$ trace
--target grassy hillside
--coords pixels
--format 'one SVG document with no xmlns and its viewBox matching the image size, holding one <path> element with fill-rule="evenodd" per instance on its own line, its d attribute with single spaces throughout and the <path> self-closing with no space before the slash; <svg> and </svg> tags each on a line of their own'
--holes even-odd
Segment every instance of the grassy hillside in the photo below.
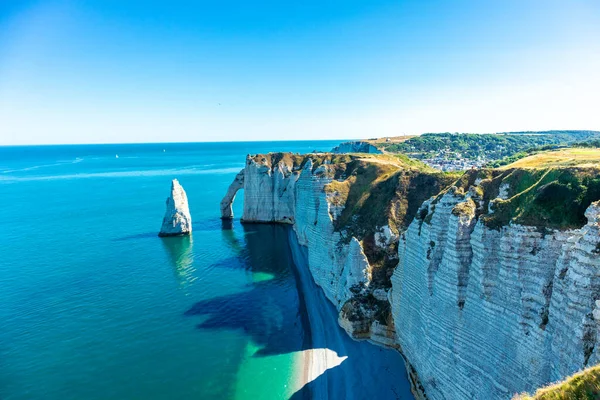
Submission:
<svg viewBox="0 0 600 400">
<path fill-rule="evenodd" d="M 577 167 L 581 168 L 590 167 L 596 167 L 600 166 L 600 148 L 582 148 L 577 147 L 573 148 L 568 148 L 555 151 L 550 151 L 538 153 L 521 159 L 502 168 L 504 169 L 511 168 L 537 168 L 560 167 Z"/>
<path fill-rule="evenodd" d="M 516 132 L 492 134 L 444 133 L 433 133 L 407 138 L 403 137 L 395 138 L 400 140 L 369 140 L 373 144 L 386 152 L 402 153 L 418 159 L 429 159 L 437 157 L 443 157 L 448 159 L 459 158 L 476 159 L 483 156 L 489 162 L 506 158 L 521 153 L 525 157 L 525 152 L 535 148 L 567 145 L 582 141 L 591 141 L 600 139 L 600 132 L 592 131 L 545 131 L 543 132 Z"/>
<path fill-rule="evenodd" d="M 344 206 L 344 210 L 335 223 L 338 229 L 344 229 L 353 236 L 362 237 L 377 226 L 390 225 L 395 229 L 402 229 L 408 226 L 421 202 L 435 194 L 458 178 L 460 174 L 443 173 L 402 155 L 365 155 L 358 157 L 353 157 L 353 161 L 345 164 L 345 168 L 342 174 L 337 174 L 334 181 L 327 185 L 324 189 L 331 194 L 337 194 L 334 198 Z M 416 183 L 415 178 L 424 182 L 422 187 Z"/>
<path fill-rule="evenodd" d="M 342 232 L 342 240 L 348 242 L 353 236 L 362 241 L 365 253 L 373 269 L 373 282 L 376 287 L 390 287 L 389 278 L 396 264 L 395 256 L 396 248 L 385 250 L 375 244 L 374 236 L 377 229 L 386 225 L 396 232 L 405 230 L 414 218 L 421 204 L 430 197 L 435 195 L 456 181 L 460 174 L 442 173 L 401 155 L 369 155 L 365 156 L 352 156 L 352 162 L 345 163 L 342 174 L 338 171 L 332 182 L 324 187 L 331 204 L 340 206 L 344 209 L 334 223 L 336 230 Z"/>
<path fill-rule="evenodd" d="M 592 400 L 600 398 L 600 366 L 595 366 L 573 375 L 563 381 L 538 390 L 532 395 L 522 394 L 514 397 L 513 400 Z"/>
<path fill-rule="evenodd" d="M 404 141 L 417 137 L 416 135 L 405 135 L 403 136 L 386 137 L 380 138 L 374 138 L 363 140 L 366 142 L 376 146 L 376 147 L 383 146 L 388 146 L 392 144 L 404 142 Z"/>
<path fill-rule="evenodd" d="M 498 229 L 511 223 L 537 227 L 541 229 L 550 228 L 563 230 L 582 227 L 586 222 L 585 210 L 594 201 L 600 200 L 600 168 L 558 167 L 560 168 L 516 168 L 472 170 L 467 172 L 457 181 L 455 190 L 464 194 L 473 187 L 475 182 L 478 182 L 477 188 L 473 188 L 476 194 L 473 199 L 478 203 L 479 217 L 489 228 Z"/>
</svg>

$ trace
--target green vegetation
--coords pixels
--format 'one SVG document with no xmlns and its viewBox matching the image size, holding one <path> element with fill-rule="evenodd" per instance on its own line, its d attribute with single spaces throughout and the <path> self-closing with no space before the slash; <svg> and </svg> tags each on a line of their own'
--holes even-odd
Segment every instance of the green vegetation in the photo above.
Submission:
<svg viewBox="0 0 600 400">
<path fill-rule="evenodd" d="M 573 147 L 581 147 L 596 148 L 600 148 L 600 139 L 595 139 L 597 140 L 591 140 L 583 142 L 581 142 L 573 144 Z"/>
<path fill-rule="evenodd" d="M 454 186 L 439 193 L 433 201 L 429 214 L 425 209 L 419 220 L 429 224 L 435 211 L 435 205 L 448 190 L 453 190 L 455 194 L 460 196 L 470 191 L 472 199 L 476 202 L 476 216 L 489 228 L 498 229 L 511 223 L 560 230 L 579 228 L 586 223 L 585 211 L 591 203 L 600 199 L 600 149 L 584 148 L 569 148 L 556 151 L 539 152 L 500 169 L 491 169 L 469 170 L 457 180 Z M 454 212 L 460 214 L 468 211 L 467 204 L 461 203 Z"/>
<path fill-rule="evenodd" d="M 453 215 L 460 216 L 474 216 L 474 211 L 476 207 L 476 205 L 472 199 L 467 199 L 467 201 L 459 203 L 453 208 L 452 213 Z"/>
<path fill-rule="evenodd" d="M 475 160 L 482 157 L 488 162 L 505 159 L 504 163 L 490 166 L 495 167 L 509 163 L 521 157 L 525 157 L 535 151 L 541 151 L 585 140 L 600 140 L 600 132 L 592 131 L 547 131 L 545 132 L 517 132 L 493 134 L 467 134 L 449 133 L 425 134 L 403 141 L 377 142 L 376 145 L 383 150 L 390 152 L 402 153 L 418 159 L 429 159 L 440 157 L 449 160 L 462 158 Z M 505 158 L 515 157 L 512 159 Z"/>
<path fill-rule="evenodd" d="M 534 147 L 521 151 L 510 156 L 505 157 L 501 159 L 493 161 L 487 163 L 486 167 L 491 168 L 497 168 L 511 164 L 519 160 L 532 155 L 547 151 L 556 150 L 567 147 L 566 145 L 545 145 L 547 146 Z"/>
<path fill-rule="evenodd" d="M 568 229 L 582 227 L 586 222 L 585 211 L 592 202 L 600 199 L 600 168 L 569 168 L 568 167 L 536 169 L 510 168 L 502 170 L 492 170 L 488 169 L 468 171 L 457 181 L 455 191 L 460 194 L 474 188 L 474 181 L 480 180 L 478 188 L 473 199 L 479 203 L 477 209 L 482 213 L 479 217 L 484 224 L 493 229 L 498 229 L 511 223 L 515 223 L 543 228 Z M 498 198 L 503 189 L 504 199 Z"/>
<path fill-rule="evenodd" d="M 462 173 L 446 173 L 435 170 L 420 162 L 400 154 L 311 154 L 306 157 L 313 159 L 313 170 L 326 161 L 330 166 L 328 174 L 334 179 L 324 187 L 331 205 L 344 209 L 334 222 L 335 229 L 342 233 L 342 242 L 349 242 L 353 236 L 362 241 L 364 251 L 373 269 L 372 274 L 375 287 L 390 287 L 389 278 L 396 264 L 395 256 L 396 248 L 383 249 L 375 244 L 375 232 L 377 228 L 387 225 L 395 232 L 404 231 L 412 221 L 422 203 L 456 181 Z M 296 169 L 307 161 L 295 160 L 294 164 Z"/>
<path fill-rule="evenodd" d="M 433 196 L 437 196 L 430 205 L 433 210 L 439 198 L 455 183 L 453 190 L 459 195 L 471 191 L 475 207 L 470 203 L 461 204 L 454 212 L 459 214 L 470 213 L 475 208 L 479 218 L 490 228 L 498 229 L 511 223 L 565 230 L 580 227 L 586 222 L 584 212 L 592 202 L 600 199 L 600 149 L 583 147 L 561 149 L 554 151 L 541 151 L 498 169 L 485 169 L 448 173 L 437 171 L 418 161 L 401 154 L 364 155 L 356 154 L 310 154 L 314 168 L 325 162 L 329 163 L 334 172 L 334 180 L 325 187 L 331 203 L 341 207 L 341 214 L 334 223 L 337 230 L 341 232 L 344 239 L 349 241 L 352 236 L 362 239 L 368 259 L 374 265 L 386 265 L 385 257 L 374 244 L 374 229 L 388 224 L 393 231 L 400 232 L 407 228 L 414 218 L 429 224 L 433 213 L 422 210 L 423 215 L 417 215 L 423 202 Z M 299 156 L 293 163 L 298 166 L 306 162 L 306 157 Z"/>
<path fill-rule="evenodd" d="M 365 293 L 360 290 L 360 288 L 350 288 L 353 293 L 353 297 L 345 303 L 340 312 L 342 317 L 352 322 L 369 320 L 365 316 L 365 311 L 371 314 L 372 319 L 376 320 L 382 324 L 387 325 L 391 323 L 391 311 L 390 302 L 383 300 L 379 300 L 374 297 L 372 293 Z M 369 324 L 365 324 L 366 329 L 368 334 L 368 328 Z"/>
<path fill-rule="evenodd" d="M 578 228 L 585 224 L 586 220 L 584 215 L 585 211 L 592 201 L 600 199 L 600 176 L 598 171 L 582 171 L 567 169 L 552 169 L 543 174 L 538 181 L 531 186 L 507 200 L 500 200 L 494 205 L 495 214 L 484 221 L 494 223 L 506 223 L 511 220 L 527 225 L 561 229 Z"/>
<path fill-rule="evenodd" d="M 372 295 L 375 289 L 392 287 L 390 278 L 397 263 L 397 242 L 387 246 L 378 245 L 375 240 L 377 230 L 387 224 L 395 234 L 402 233 L 415 218 L 421 226 L 431 223 L 435 208 L 444 194 L 450 192 L 459 197 L 464 196 L 453 209 L 452 214 L 460 216 L 474 216 L 491 229 L 499 229 L 512 223 L 538 227 L 542 233 L 549 229 L 566 229 L 579 228 L 587 222 L 584 213 L 591 203 L 600 199 L 600 148 L 577 147 L 552 151 L 535 151 L 509 165 L 499 168 L 471 169 L 465 172 L 441 172 L 403 154 L 345 154 L 313 153 L 306 155 L 279 153 L 253 156 L 256 161 L 273 167 L 282 161 L 297 175 L 310 159 L 313 172 L 317 171 L 331 181 L 324 187 L 334 220 L 334 227 L 340 234 L 342 243 L 348 243 L 353 236 L 360 240 L 365 254 L 369 261 L 372 280 L 368 289 L 357 287 L 353 296 L 342 308 L 342 316 L 352 322 L 377 320 L 382 323 L 389 322 L 389 303 Z M 428 259 L 433 256 L 436 243 L 431 240 L 427 252 Z M 428 207 L 422 207 L 423 202 L 434 197 Z"/>
<path fill-rule="evenodd" d="M 291 168 L 295 171 L 303 168 L 306 163 L 310 159 L 313 163 L 313 170 L 325 162 L 329 163 L 335 166 L 342 166 L 349 162 L 354 158 L 347 154 L 315 153 L 308 155 L 303 155 L 295 153 L 281 152 L 272 153 L 249 156 L 254 161 L 270 167 L 277 165 L 281 161 Z"/>
<path fill-rule="evenodd" d="M 389 225 L 396 230 L 404 230 L 412 220 L 422 202 L 434 195 L 457 179 L 461 173 L 443 173 L 432 169 L 424 165 L 417 167 L 413 165 L 415 161 L 411 159 L 408 163 L 400 162 L 385 162 L 380 158 L 373 159 L 363 158 L 358 158 L 347 164 L 343 174 L 339 174 L 339 179 L 332 182 L 325 187 L 326 192 L 336 194 L 339 202 L 345 206 L 341 216 L 335 221 L 335 225 L 338 230 L 346 230 L 349 236 L 354 236 L 362 238 L 372 231 L 377 226 Z"/>
<path fill-rule="evenodd" d="M 514 397 L 513 400 L 592 400 L 600 398 L 600 366 L 595 366 L 575 374 L 561 382 L 554 384 L 538 390 L 533 395 L 523 394 Z"/>
<path fill-rule="evenodd" d="M 582 168 L 600 166 L 600 148 L 575 147 L 562 149 L 555 151 L 537 152 L 528 157 L 516 161 L 508 166 L 508 168 L 537 168 L 560 167 L 577 167 Z"/>
</svg>

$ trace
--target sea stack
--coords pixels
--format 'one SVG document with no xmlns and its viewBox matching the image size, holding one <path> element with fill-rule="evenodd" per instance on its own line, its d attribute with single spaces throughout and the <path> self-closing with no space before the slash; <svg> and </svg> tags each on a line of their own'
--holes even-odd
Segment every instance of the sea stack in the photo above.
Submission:
<svg viewBox="0 0 600 400">
<path fill-rule="evenodd" d="M 179 183 L 177 179 L 173 179 L 171 187 L 171 194 L 166 201 L 166 210 L 159 236 L 163 237 L 174 236 L 189 235 L 192 231 L 192 221 L 190 213 L 186 194 L 183 188 Z"/>
</svg>

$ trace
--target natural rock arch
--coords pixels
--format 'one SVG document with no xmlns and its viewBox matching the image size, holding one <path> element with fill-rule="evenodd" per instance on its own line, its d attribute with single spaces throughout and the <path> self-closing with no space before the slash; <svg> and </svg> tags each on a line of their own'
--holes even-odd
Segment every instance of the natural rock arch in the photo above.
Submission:
<svg viewBox="0 0 600 400">
<path fill-rule="evenodd" d="M 232 205 L 238 191 L 244 188 L 244 169 L 242 169 L 236 176 L 232 183 L 230 185 L 225 195 L 221 201 L 220 205 L 221 213 L 221 219 L 233 219 L 233 212 Z"/>
</svg>

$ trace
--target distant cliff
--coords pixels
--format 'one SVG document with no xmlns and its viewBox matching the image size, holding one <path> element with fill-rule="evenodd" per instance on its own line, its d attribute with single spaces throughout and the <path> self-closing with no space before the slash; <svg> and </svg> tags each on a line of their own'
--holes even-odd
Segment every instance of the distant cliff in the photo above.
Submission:
<svg viewBox="0 0 600 400">
<path fill-rule="evenodd" d="M 342 153 L 358 153 L 379 154 L 383 153 L 378 148 L 371 144 L 367 142 L 363 141 L 352 141 L 348 142 L 345 142 L 333 148 L 331 152 L 339 154 Z"/>
<path fill-rule="evenodd" d="M 315 154 L 304 156 L 279 153 L 247 157 L 245 168 L 237 176 L 221 205 L 223 218 L 231 218 L 230 205 L 238 189 L 244 189 L 244 222 L 275 222 L 292 224 L 300 243 L 308 248 L 309 268 L 316 282 L 340 312 L 339 322 L 352 336 L 396 348 L 405 356 L 417 397 L 433 399 L 510 399 L 516 392 L 530 391 L 600 361 L 597 346 L 600 312 L 600 203 L 600 173 L 597 169 L 555 168 L 536 170 L 473 170 L 460 177 L 431 170 L 421 164 L 397 155 Z"/>
</svg>

